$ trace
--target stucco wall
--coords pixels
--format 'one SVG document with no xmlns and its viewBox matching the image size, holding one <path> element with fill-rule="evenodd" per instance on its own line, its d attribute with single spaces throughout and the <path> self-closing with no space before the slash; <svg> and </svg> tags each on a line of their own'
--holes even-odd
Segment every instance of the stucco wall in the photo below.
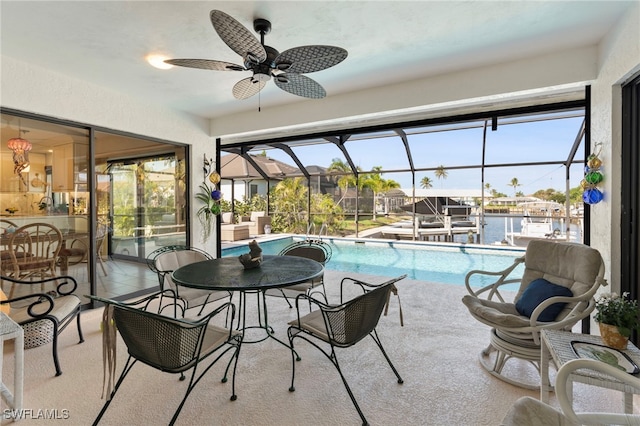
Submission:
<svg viewBox="0 0 640 426">
<path fill-rule="evenodd" d="M 591 244 L 603 254 L 607 270 L 606 276 L 610 283 L 612 291 L 620 291 L 619 271 L 620 267 L 620 255 L 621 151 L 621 85 L 632 76 L 640 71 L 640 2 L 634 7 L 604 40 L 599 48 L 598 78 L 592 83 L 592 102 L 591 125 L 592 149 L 596 150 L 596 144 L 602 144 L 601 157 L 603 161 L 605 178 L 604 187 L 605 197 L 604 201 L 592 207 L 591 234 Z"/>
</svg>

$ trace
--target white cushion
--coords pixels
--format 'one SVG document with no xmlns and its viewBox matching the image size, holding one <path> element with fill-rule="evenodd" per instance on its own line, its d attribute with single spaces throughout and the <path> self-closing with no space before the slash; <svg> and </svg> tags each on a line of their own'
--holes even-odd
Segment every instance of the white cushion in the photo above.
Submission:
<svg viewBox="0 0 640 426">
<path fill-rule="evenodd" d="M 256 222 L 258 217 L 264 217 L 265 215 L 265 211 L 260 211 L 256 212 L 252 212 L 250 217 L 250 221 L 252 222 Z"/>
<path fill-rule="evenodd" d="M 226 212 L 221 214 L 222 223 L 225 224 L 229 224 L 233 223 L 233 213 L 231 212 Z"/>
</svg>

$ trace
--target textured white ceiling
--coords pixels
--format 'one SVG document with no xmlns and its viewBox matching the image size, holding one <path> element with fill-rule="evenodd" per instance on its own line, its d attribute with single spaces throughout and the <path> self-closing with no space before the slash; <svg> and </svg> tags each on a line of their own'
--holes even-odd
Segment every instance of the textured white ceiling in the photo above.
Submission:
<svg viewBox="0 0 640 426">
<path fill-rule="evenodd" d="M 236 82 L 251 73 L 209 71 L 176 67 L 170 70 L 159 70 L 146 63 L 145 55 L 159 53 L 175 58 L 200 58 L 242 63 L 240 57 L 221 41 L 209 21 L 209 10 L 218 9 L 232 16 L 253 32 L 252 19 L 260 17 L 272 21 L 272 30 L 264 42 L 281 51 L 297 46 L 319 44 L 341 46 L 350 52 L 347 59 L 335 67 L 308 75 L 325 87 L 328 96 L 494 63 L 596 44 L 634 2 L 630 1 L 227 1 L 127 1 L 0 1 L 1 54 L 140 98 L 150 103 L 210 118 L 257 108 L 257 96 L 243 101 L 234 99 L 230 90 Z M 298 102 L 300 98 L 280 90 L 270 81 L 260 95 L 260 103 L 265 106 Z"/>
</svg>

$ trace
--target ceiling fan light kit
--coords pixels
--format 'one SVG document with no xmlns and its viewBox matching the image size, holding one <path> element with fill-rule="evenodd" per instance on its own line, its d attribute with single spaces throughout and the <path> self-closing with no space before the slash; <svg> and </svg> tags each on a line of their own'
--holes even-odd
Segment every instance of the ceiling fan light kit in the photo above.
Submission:
<svg viewBox="0 0 640 426">
<path fill-rule="evenodd" d="M 336 65 L 344 60 L 348 54 L 346 50 L 340 47 L 321 45 L 311 45 L 292 48 L 280 53 L 275 49 L 264 44 L 264 36 L 271 31 L 271 24 L 268 20 L 260 18 L 254 20 L 254 30 L 260 34 L 260 41 L 245 27 L 232 17 L 219 10 L 211 10 L 210 17 L 213 27 L 223 41 L 235 52 L 242 57 L 244 66 L 222 61 L 202 59 L 171 59 L 164 61 L 168 64 L 185 67 L 219 71 L 251 71 L 253 75 L 237 82 L 231 91 L 236 99 L 246 99 L 260 92 L 272 76 L 277 87 L 294 95 L 318 100 L 326 96 L 326 91 L 318 82 L 302 74 L 323 70 Z"/>
</svg>

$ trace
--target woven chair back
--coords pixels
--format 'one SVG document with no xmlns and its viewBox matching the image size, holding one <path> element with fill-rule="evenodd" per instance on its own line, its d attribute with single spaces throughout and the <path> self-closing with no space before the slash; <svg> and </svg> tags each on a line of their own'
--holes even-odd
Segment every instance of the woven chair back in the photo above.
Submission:
<svg viewBox="0 0 640 426">
<path fill-rule="evenodd" d="M 211 259 L 212 257 L 205 252 L 194 248 L 183 246 L 168 246 L 155 251 L 149 255 L 148 262 L 149 267 L 154 271 L 158 273 L 163 284 L 163 288 L 168 288 L 175 290 L 176 286 L 171 277 L 171 273 L 180 267 L 186 265 L 193 263 Z"/>
<path fill-rule="evenodd" d="M 114 305 L 114 317 L 117 328 L 128 349 L 129 354 L 136 359 L 161 371 L 174 372 L 184 371 L 191 367 L 197 360 L 199 355 L 202 337 L 206 327 L 206 322 L 195 326 L 183 323 L 172 318 L 133 308 Z"/>
<path fill-rule="evenodd" d="M 352 346 L 373 331 L 377 325 L 389 296 L 393 282 L 377 288 L 353 299 L 337 307 L 331 308 L 321 308 L 327 325 L 329 329 L 329 336 L 335 346 L 344 347 Z"/>
<path fill-rule="evenodd" d="M 314 260 L 324 265 L 330 260 L 332 253 L 331 249 L 329 245 L 321 241 L 305 240 L 290 245 L 284 248 L 279 254 L 284 255 L 302 257 Z"/>
</svg>

